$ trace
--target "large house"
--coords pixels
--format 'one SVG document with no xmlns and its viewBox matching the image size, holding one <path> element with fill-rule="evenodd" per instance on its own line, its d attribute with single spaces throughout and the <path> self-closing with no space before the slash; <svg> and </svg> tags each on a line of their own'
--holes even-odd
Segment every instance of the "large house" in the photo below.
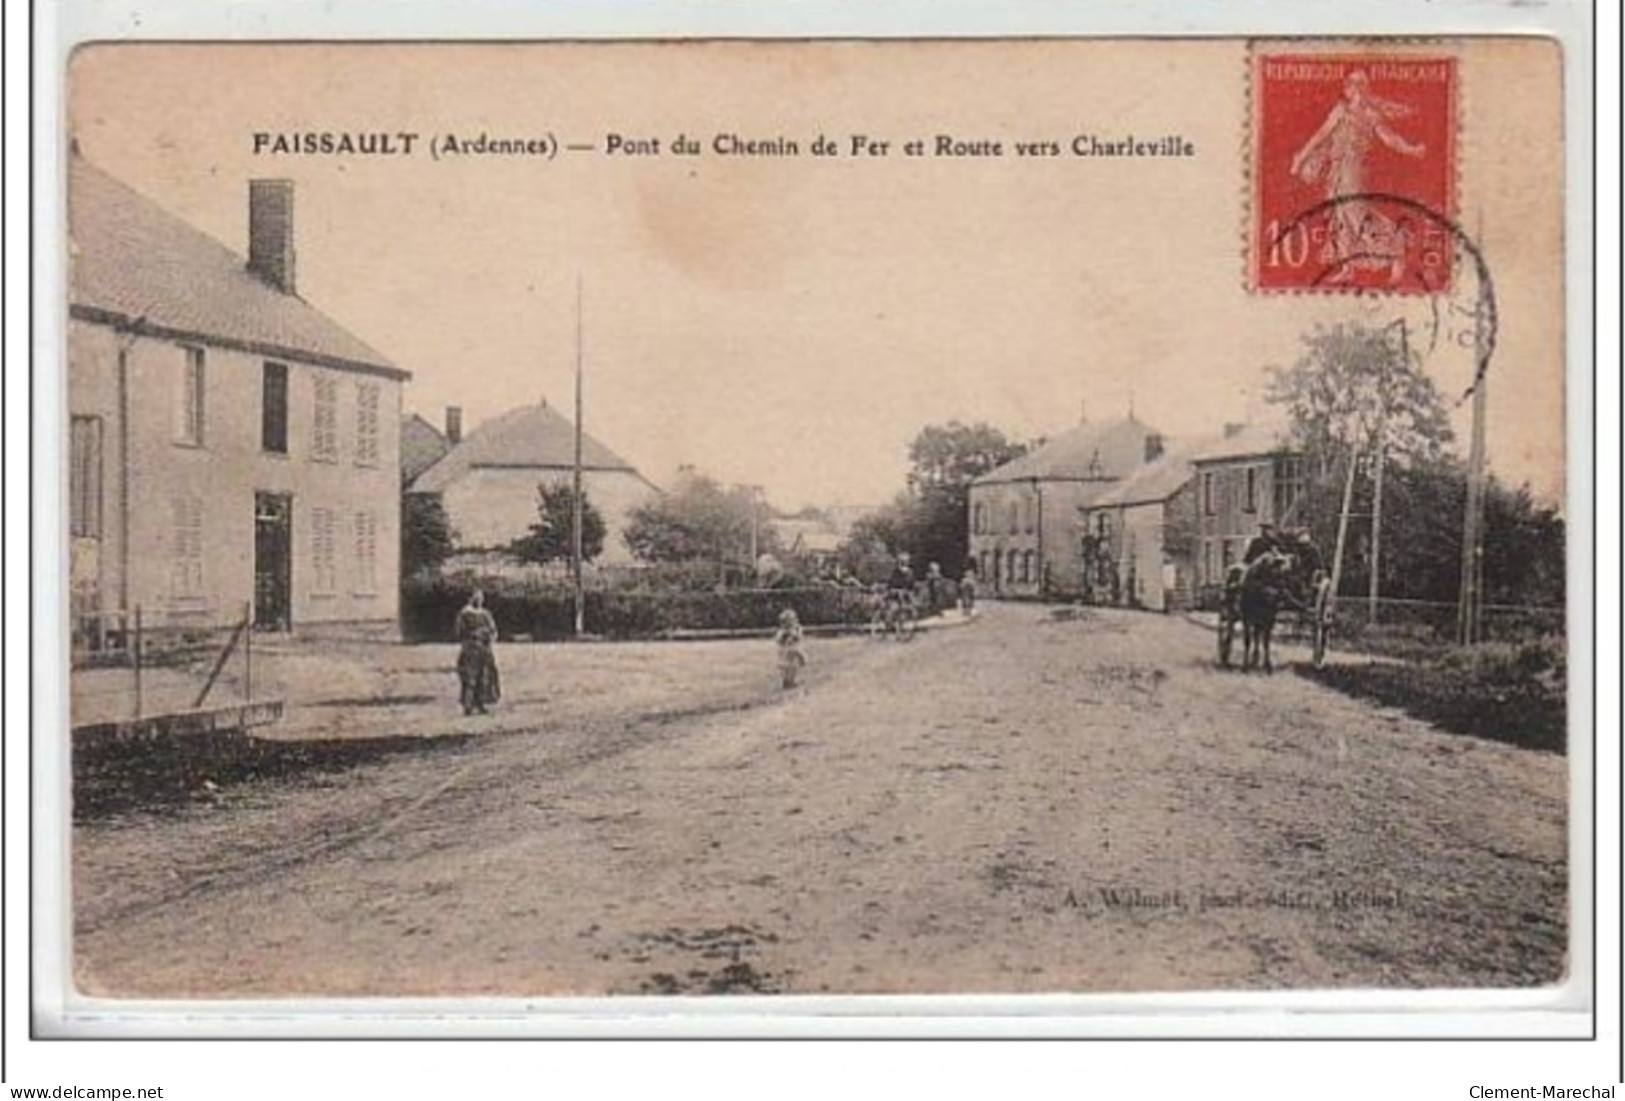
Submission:
<svg viewBox="0 0 1625 1101">
<path fill-rule="evenodd" d="M 1079 513 L 1143 464 L 1162 455 L 1163 435 L 1131 416 L 1123 420 L 1098 424 L 1085 422 L 1023 456 L 974 479 L 969 490 L 970 527 L 969 550 L 982 578 L 982 591 L 990 595 L 1033 597 L 1082 594 L 1087 589 L 1078 530 Z"/>
<path fill-rule="evenodd" d="M 484 423 L 464 438 L 461 433 L 461 410 L 449 409 L 446 436 L 449 449 L 411 482 L 407 491 L 438 496 L 455 533 L 458 550 L 500 550 L 528 532 L 538 519 L 538 493 L 540 485 L 571 484 L 574 475 L 575 431 L 573 423 L 544 402 L 511 410 Z M 602 515 L 607 532 L 598 564 L 621 565 L 634 561 L 623 537 L 631 512 L 655 498 L 661 492 L 632 466 L 601 443 L 583 433 L 582 460 L 584 499 Z"/>
<path fill-rule="evenodd" d="M 1280 527 L 1307 526 L 1307 518 L 1300 514 L 1306 499 L 1306 474 L 1303 456 L 1293 449 L 1287 428 L 1276 425 L 1226 425 L 1224 437 L 1194 452 L 1190 458 L 1196 474 L 1197 513 L 1195 578 L 1198 588 L 1211 590 L 1221 586 L 1227 566 L 1238 560 L 1262 523 L 1270 522 Z"/>
<path fill-rule="evenodd" d="M 393 633 L 397 625 L 399 522 L 398 434 L 402 385 L 410 375 L 296 294 L 292 183 L 281 179 L 250 182 L 247 259 L 88 163 L 74 153 L 69 167 L 70 297 L 68 324 L 70 591 L 75 637 L 82 639 L 137 609 L 152 626 L 231 622 L 250 609 L 257 628 L 282 631 L 357 624 Z"/>
<path fill-rule="evenodd" d="M 1085 584 L 1083 597 L 1091 603 L 1112 604 L 1161 611 L 1190 606 L 1195 597 L 1196 475 L 1190 457 L 1194 449 L 1188 445 L 1148 462 L 1081 509 L 1078 520 Z"/>
</svg>

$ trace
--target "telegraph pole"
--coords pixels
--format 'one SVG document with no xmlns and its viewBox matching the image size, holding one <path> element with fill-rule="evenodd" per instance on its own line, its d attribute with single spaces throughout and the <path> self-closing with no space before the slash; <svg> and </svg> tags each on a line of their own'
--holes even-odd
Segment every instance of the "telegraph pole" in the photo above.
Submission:
<svg viewBox="0 0 1625 1101">
<path fill-rule="evenodd" d="M 1467 478 L 1467 497 L 1464 530 L 1458 629 L 1459 641 L 1465 646 L 1480 641 L 1481 631 L 1483 533 L 1483 490 L 1485 451 L 1485 416 L 1487 372 L 1481 372 L 1476 381 L 1473 396 L 1471 441 Z"/>
<path fill-rule="evenodd" d="M 1474 370 L 1471 437 L 1467 477 L 1467 496 L 1462 556 L 1458 633 L 1462 645 L 1471 645 L 1481 640 L 1483 587 L 1484 486 L 1486 449 L 1485 427 L 1489 357 L 1493 338 L 1494 298 L 1485 301 L 1481 289 L 1481 300 L 1474 314 Z M 1482 221 L 1480 217 L 1479 238 L 1482 243 Z M 1485 278 L 1481 269 L 1480 280 Z"/>
<path fill-rule="evenodd" d="M 1376 625 L 1379 616 L 1380 562 L 1383 496 L 1387 422 L 1389 395 L 1387 360 L 1385 355 L 1378 387 L 1378 407 L 1372 518 L 1372 543 L 1368 599 L 1369 603 L 1369 622 Z M 1409 367 L 1408 323 L 1402 318 L 1396 323 L 1400 334 L 1401 370 Z"/>
<path fill-rule="evenodd" d="M 574 418 L 573 493 L 572 508 L 572 566 L 574 597 L 574 636 L 579 639 L 584 635 L 585 599 L 583 564 L 584 543 L 583 538 L 584 509 L 583 494 L 583 387 L 582 282 L 579 273 L 577 277 Z"/>
<path fill-rule="evenodd" d="M 1351 444 L 1348 462 L 1334 553 L 1328 596 L 1328 614 L 1331 606 L 1336 600 L 1338 595 L 1352 502 L 1353 487 L 1357 465 L 1357 452 Z"/>
</svg>

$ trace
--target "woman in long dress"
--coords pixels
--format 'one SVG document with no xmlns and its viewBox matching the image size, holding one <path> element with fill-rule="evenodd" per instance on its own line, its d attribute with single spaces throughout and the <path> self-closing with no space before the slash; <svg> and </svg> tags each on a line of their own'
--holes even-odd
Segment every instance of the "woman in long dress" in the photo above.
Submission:
<svg viewBox="0 0 1625 1101">
<path fill-rule="evenodd" d="M 467 604 L 459 611 L 456 621 L 456 635 L 459 642 L 458 672 L 461 688 L 461 702 L 465 714 L 485 713 L 488 707 L 500 699 L 500 680 L 493 649 L 497 628 L 494 618 L 484 606 L 483 593 L 477 589 L 471 595 Z"/>
</svg>

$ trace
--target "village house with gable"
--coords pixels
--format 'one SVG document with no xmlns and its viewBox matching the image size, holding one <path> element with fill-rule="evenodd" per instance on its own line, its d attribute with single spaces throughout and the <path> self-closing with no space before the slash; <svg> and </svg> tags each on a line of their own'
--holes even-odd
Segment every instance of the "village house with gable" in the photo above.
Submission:
<svg viewBox="0 0 1625 1101">
<path fill-rule="evenodd" d="M 1146 462 L 1158 458 L 1164 449 L 1163 434 L 1131 416 L 1095 425 L 1086 421 L 1021 457 L 976 478 L 969 488 L 969 551 L 981 576 L 981 591 L 989 596 L 1042 597 L 1082 595 L 1086 586 L 1078 520 L 1081 511 Z"/>
<path fill-rule="evenodd" d="M 295 278 L 294 187 L 288 180 L 250 181 L 247 259 L 73 153 L 69 159 L 70 298 L 68 324 L 70 606 L 75 642 L 82 645 L 137 608 L 153 627 L 234 622 L 248 609 L 257 629 L 301 632 L 345 625 L 392 635 L 398 629 L 399 433 L 402 388 L 410 374 L 297 295 Z"/>
<path fill-rule="evenodd" d="M 575 425 L 545 402 L 513 409 L 481 424 L 475 431 L 463 437 L 461 409 L 447 409 L 445 452 L 412 479 L 407 492 L 438 496 L 455 533 L 459 551 L 500 550 L 527 534 L 538 519 L 539 486 L 572 483 L 575 451 Z M 632 511 L 654 499 L 661 492 L 634 467 L 590 435 L 582 434 L 583 496 L 604 518 L 606 530 L 602 554 L 595 560 L 598 565 L 628 565 L 635 561 L 623 537 Z"/>
<path fill-rule="evenodd" d="M 1078 525 L 1085 583 L 1083 597 L 1091 603 L 1118 605 L 1160 611 L 1189 607 L 1194 603 L 1197 517 L 1196 471 L 1189 458 L 1195 449 L 1187 444 L 1146 463 L 1080 510 Z"/>
</svg>

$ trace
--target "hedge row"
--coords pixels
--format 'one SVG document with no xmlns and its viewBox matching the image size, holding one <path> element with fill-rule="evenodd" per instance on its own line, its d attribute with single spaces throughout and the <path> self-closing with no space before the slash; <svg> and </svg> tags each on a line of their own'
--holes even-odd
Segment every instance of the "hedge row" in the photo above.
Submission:
<svg viewBox="0 0 1625 1101">
<path fill-rule="evenodd" d="M 1319 670 L 1302 664 L 1295 667 L 1301 674 L 1357 696 L 1402 709 L 1444 729 L 1559 754 L 1566 752 L 1566 652 L 1562 638 L 1547 637 L 1516 644 L 1490 643 L 1447 649 L 1432 660 L 1329 665 Z"/>
<path fill-rule="evenodd" d="M 804 626 L 866 623 L 870 610 L 864 594 L 829 586 L 787 589 L 745 589 L 703 592 L 588 591 L 585 596 L 584 625 L 588 635 L 616 639 L 655 638 L 683 631 L 772 629 L 785 608 L 795 609 Z M 502 638 L 563 639 L 573 635 L 574 597 L 568 589 L 550 586 L 472 580 L 466 577 L 409 580 L 402 591 L 402 628 L 408 641 L 453 641 L 455 618 L 474 588 L 480 587 Z"/>
</svg>

